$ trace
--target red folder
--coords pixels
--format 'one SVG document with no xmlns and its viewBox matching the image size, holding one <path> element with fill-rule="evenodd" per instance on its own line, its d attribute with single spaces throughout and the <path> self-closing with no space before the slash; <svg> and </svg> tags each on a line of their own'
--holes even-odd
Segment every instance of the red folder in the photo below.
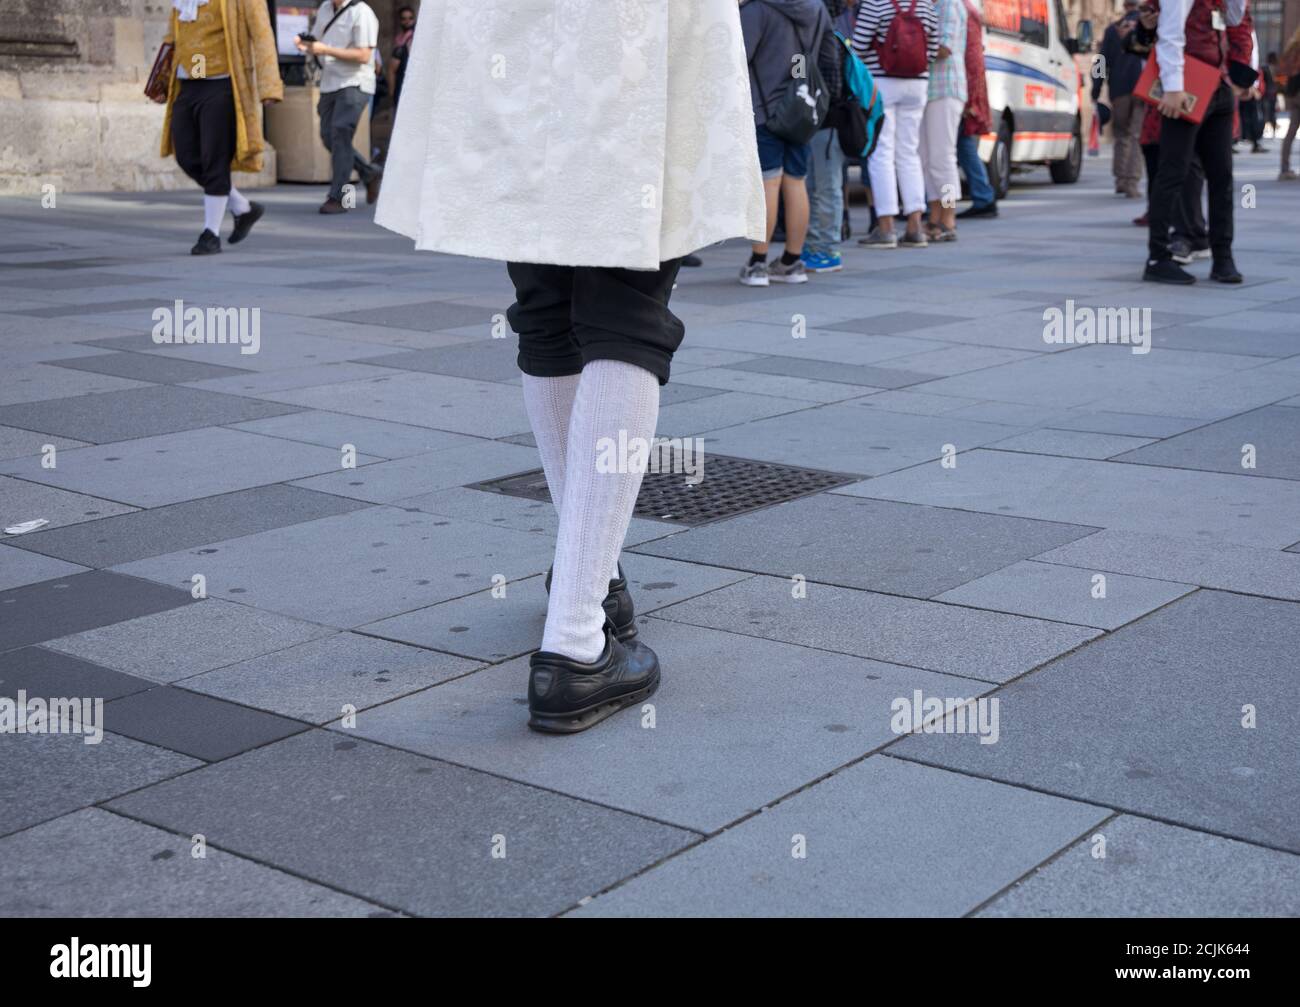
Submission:
<svg viewBox="0 0 1300 1007">
<path fill-rule="evenodd" d="M 1222 79 L 1221 69 L 1184 53 L 1184 89 L 1192 98 L 1191 108 L 1181 116 L 1198 124 L 1203 120 L 1207 106 L 1218 88 Z M 1155 51 L 1153 50 L 1133 91 L 1139 98 L 1153 105 L 1158 105 L 1165 91 L 1160 82 Z"/>
</svg>

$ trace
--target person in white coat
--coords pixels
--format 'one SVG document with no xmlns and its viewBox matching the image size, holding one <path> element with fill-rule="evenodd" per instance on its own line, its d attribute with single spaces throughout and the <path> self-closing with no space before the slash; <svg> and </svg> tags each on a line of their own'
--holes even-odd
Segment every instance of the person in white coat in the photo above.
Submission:
<svg viewBox="0 0 1300 1007">
<path fill-rule="evenodd" d="M 507 315 L 519 338 L 524 401 L 560 522 L 542 647 L 530 661 L 530 727 L 559 734 L 583 730 L 653 692 L 659 681 L 658 657 L 636 637 L 632 605 L 618 560 L 639 489 L 658 416 L 659 393 L 685 329 L 667 306 L 682 256 L 730 237 L 765 238 L 765 208 L 737 0 L 423 0 L 375 217 L 378 224 L 413 238 L 418 249 L 506 260 L 517 295 Z M 609 466 L 609 444 L 633 446 Z"/>
</svg>

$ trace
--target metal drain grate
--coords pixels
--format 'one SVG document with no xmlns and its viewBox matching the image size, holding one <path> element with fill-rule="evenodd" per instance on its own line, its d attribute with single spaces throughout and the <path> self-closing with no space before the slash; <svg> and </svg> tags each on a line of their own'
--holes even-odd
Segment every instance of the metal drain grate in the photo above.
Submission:
<svg viewBox="0 0 1300 1007">
<path fill-rule="evenodd" d="M 643 479 L 635 510 L 637 517 L 694 526 L 728 518 L 860 480 L 862 476 L 809 469 L 756 460 L 709 454 L 704 459 L 702 480 L 692 486 L 680 472 L 648 472 Z M 543 470 L 539 469 L 508 477 L 472 484 L 468 488 L 545 501 L 550 500 Z"/>
</svg>

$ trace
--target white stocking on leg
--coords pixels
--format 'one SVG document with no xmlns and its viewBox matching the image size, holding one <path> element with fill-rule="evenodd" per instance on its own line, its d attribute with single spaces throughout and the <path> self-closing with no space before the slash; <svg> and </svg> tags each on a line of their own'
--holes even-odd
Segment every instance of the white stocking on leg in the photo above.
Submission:
<svg viewBox="0 0 1300 1007">
<path fill-rule="evenodd" d="M 525 407 L 541 458 L 546 480 L 557 515 L 561 512 L 564 491 L 566 455 L 571 414 L 581 375 L 573 375 L 554 377 L 540 377 L 524 374 L 522 378 Z"/>
<path fill-rule="evenodd" d="M 542 649 L 582 662 L 596 661 L 604 650 L 604 611 L 602 606 L 622 548 L 643 477 L 644 456 L 641 465 L 629 466 L 620 457 L 612 472 L 598 458 L 610 458 L 610 445 L 650 443 L 655 433 L 659 407 L 659 382 L 654 373 L 622 361 L 599 359 L 588 363 L 582 373 L 570 421 L 564 480 L 565 485 L 550 598 Z"/>
</svg>

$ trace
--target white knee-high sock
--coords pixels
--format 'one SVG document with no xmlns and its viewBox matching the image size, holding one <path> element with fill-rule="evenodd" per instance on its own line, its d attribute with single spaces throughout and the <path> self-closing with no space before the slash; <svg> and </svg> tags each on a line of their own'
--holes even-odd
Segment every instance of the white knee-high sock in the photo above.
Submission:
<svg viewBox="0 0 1300 1007">
<path fill-rule="evenodd" d="M 573 375 L 554 377 L 540 377 L 524 374 L 522 378 L 525 407 L 537 444 L 548 486 L 557 515 L 561 513 L 564 490 L 565 462 L 571 414 L 581 375 Z"/>
<path fill-rule="evenodd" d="M 228 200 L 228 196 L 216 196 L 204 195 L 204 208 L 205 228 L 214 234 L 220 236 L 222 222 L 226 211 Z"/>
<path fill-rule="evenodd" d="M 621 460 L 613 468 L 605 463 L 619 443 L 650 445 L 657 423 L 659 404 L 659 380 L 647 370 L 620 360 L 594 360 L 587 364 L 581 376 L 570 421 L 564 478 L 565 485 L 550 598 L 542 649 L 587 663 L 598 659 L 604 648 L 602 604 L 628 529 L 643 476 L 647 452 Z"/>
<path fill-rule="evenodd" d="M 241 215 L 248 212 L 250 208 L 249 200 L 232 185 L 229 195 L 229 208 L 231 213 L 235 215 Z"/>
</svg>

